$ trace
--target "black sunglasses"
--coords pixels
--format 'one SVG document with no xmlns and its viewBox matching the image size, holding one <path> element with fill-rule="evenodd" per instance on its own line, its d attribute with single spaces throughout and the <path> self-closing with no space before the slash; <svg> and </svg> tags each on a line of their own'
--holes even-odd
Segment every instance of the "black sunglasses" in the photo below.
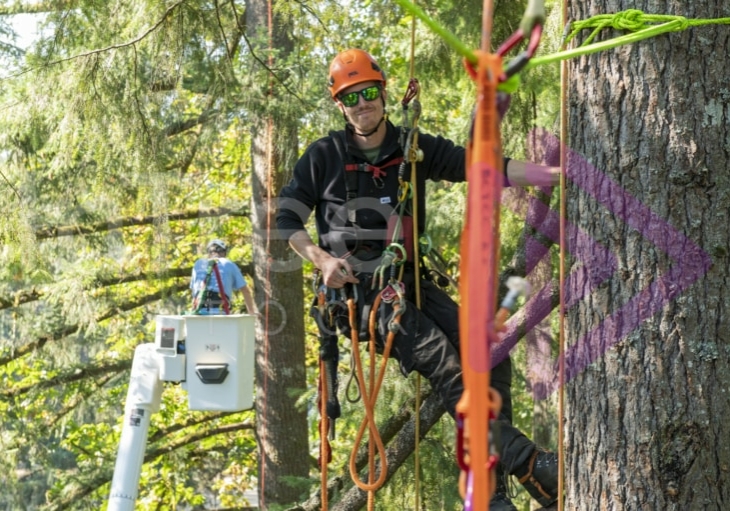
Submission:
<svg viewBox="0 0 730 511">
<path fill-rule="evenodd" d="M 353 107 L 357 104 L 361 95 L 366 101 L 370 102 L 378 98 L 380 95 L 381 85 L 374 85 L 369 87 L 368 87 L 361 90 L 339 95 L 338 99 L 342 102 L 345 107 Z"/>
</svg>

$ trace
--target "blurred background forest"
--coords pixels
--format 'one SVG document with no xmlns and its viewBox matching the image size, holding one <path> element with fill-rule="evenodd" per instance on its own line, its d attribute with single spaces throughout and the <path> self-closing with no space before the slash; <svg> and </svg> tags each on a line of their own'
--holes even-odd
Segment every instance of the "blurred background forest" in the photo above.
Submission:
<svg viewBox="0 0 730 511">
<path fill-rule="evenodd" d="M 180 314 L 189 307 L 188 280 L 193 263 L 211 237 L 227 239 L 232 248 L 228 255 L 242 267 L 260 302 L 277 297 L 256 274 L 255 231 L 250 215 L 261 201 L 255 194 L 252 140 L 266 115 L 280 120 L 297 133 L 296 151 L 343 124 L 324 87 L 330 58 L 345 47 L 360 47 L 372 53 L 387 70 L 391 119 L 399 123 L 399 104 L 410 77 L 412 19 L 391 1 L 335 2 L 319 0 L 271 4 L 294 46 L 282 57 L 266 37 L 265 28 L 245 25 L 247 10 L 266 4 L 234 0 L 225 3 L 194 0 L 117 2 L 81 0 L 59 2 L 3 2 L 0 6 L 0 210 L 0 421 L 0 510 L 96 510 L 104 508 L 115 460 L 133 351 L 139 343 L 153 342 L 155 314 Z M 258 477 L 255 412 L 221 413 L 188 412 L 185 392 L 171 384 L 164 393 L 162 410 L 153 417 L 137 509 L 245 509 Z M 420 130 L 466 141 L 474 99 L 474 86 L 462 67 L 462 59 L 437 36 L 416 23 L 414 73 L 422 85 Z M 558 66 L 543 66 L 525 74 L 503 125 L 504 153 L 517 158 L 531 157 L 528 136 L 536 126 L 557 132 L 559 97 Z M 458 509 L 452 420 L 445 416 L 423 443 L 422 475 L 428 498 L 442 509 Z M 464 185 L 431 184 L 428 232 L 456 279 L 464 201 Z M 299 338 L 306 347 L 306 387 L 295 392 L 296 405 L 307 413 L 311 456 L 317 456 L 316 365 L 316 329 L 307 317 L 310 284 L 303 279 L 304 303 L 289 315 L 306 318 Z M 437 0 L 424 9 L 472 48 L 479 47 L 481 4 Z M 534 405 L 524 373 L 524 349 L 516 354 L 515 400 L 518 426 L 550 442 L 550 403 Z M 407 508 L 412 498 L 412 459 L 378 496 L 383 509 Z M 414 379 L 403 379 L 393 363 L 382 396 L 383 412 L 394 412 L 414 397 Z M 338 425 L 334 471 L 344 468 L 361 406 L 342 401 L 346 408 Z M 503 263 L 509 266 L 525 223 L 516 201 L 502 213 Z M 517 28 L 525 3 L 497 1 L 494 40 L 499 42 Z M 548 2 L 549 21 L 541 52 L 554 51 L 559 41 L 558 14 Z M 309 478 L 291 482 L 303 499 L 319 484 L 315 463 L 303 461 L 311 466 Z M 268 98 L 272 81 L 278 89 L 275 103 Z"/>
</svg>

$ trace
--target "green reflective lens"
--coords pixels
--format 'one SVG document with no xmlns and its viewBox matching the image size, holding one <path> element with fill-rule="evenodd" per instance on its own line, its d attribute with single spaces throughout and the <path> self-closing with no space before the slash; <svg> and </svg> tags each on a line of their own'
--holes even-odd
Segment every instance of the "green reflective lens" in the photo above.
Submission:
<svg viewBox="0 0 730 511">
<path fill-rule="evenodd" d="M 358 104 L 360 94 L 366 101 L 372 101 L 378 98 L 380 94 L 380 86 L 377 85 L 371 86 L 361 90 L 352 92 L 346 94 L 340 95 L 339 100 L 347 107 L 352 107 Z"/>
</svg>

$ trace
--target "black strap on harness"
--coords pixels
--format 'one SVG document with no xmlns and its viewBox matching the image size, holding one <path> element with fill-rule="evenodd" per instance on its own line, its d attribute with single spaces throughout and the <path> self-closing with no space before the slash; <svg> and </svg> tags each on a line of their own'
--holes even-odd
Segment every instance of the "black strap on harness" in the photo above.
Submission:
<svg viewBox="0 0 730 511">
<path fill-rule="evenodd" d="M 333 132 L 329 132 L 333 140 L 339 156 L 344 163 L 345 171 L 346 201 L 348 212 L 348 220 L 354 225 L 356 225 L 356 218 L 355 201 L 358 197 L 358 187 L 359 176 L 358 172 L 366 172 L 371 174 L 377 188 L 383 188 L 383 183 L 382 178 L 386 173 L 386 169 L 390 167 L 400 165 L 403 161 L 403 157 L 397 157 L 390 160 L 381 166 L 377 166 L 367 163 L 359 163 L 354 161 L 347 150 L 345 136 L 344 132 Z"/>
</svg>

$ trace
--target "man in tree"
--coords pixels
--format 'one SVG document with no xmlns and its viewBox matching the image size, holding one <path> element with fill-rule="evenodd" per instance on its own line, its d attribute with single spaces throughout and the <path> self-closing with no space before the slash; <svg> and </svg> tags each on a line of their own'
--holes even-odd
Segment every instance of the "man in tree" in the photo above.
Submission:
<svg viewBox="0 0 730 511">
<path fill-rule="evenodd" d="M 427 179 L 457 182 L 465 180 L 465 149 L 442 137 L 419 134 L 418 145 L 424 155 L 417 168 L 417 205 L 412 205 L 401 185 L 410 181 L 408 165 L 401 165 L 404 153 L 401 131 L 388 121 L 385 112 L 386 98 L 386 75 L 367 52 L 353 48 L 337 55 L 330 65 L 328 87 L 332 98 L 344 116 L 346 127 L 312 144 L 296 164 L 292 181 L 282 190 L 277 226 L 294 250 L 321 271 L 321 282 L 326 288 L 356 293 L 359 340 L 367 339 L 368 315 L 377 293 L 383 297 L 378 313 L 376 341 L 382 351 L 393 313 L 394 298 L 405 294 L 407 301 L 391 351 L 405 375 L 415 370 L 428 379 L 452 416 L 464 389 L 459 349 L 458 305 L 428 278 L 415 282 L 415 265 L 423 262 L 413 260 L 414 215 L 422 227 L 425 214 L 425 183 Z M 557 499 L 557 460 L 555 455 L 539 448 L 511 424 L 511 363 L 509 358 L 492 368 L 491 385 L 501 393 L 503 404 L 498 426 L 501 431 L 500 461 L 502 472 L 517 476 L 532 496 L 543 505 L 551 505 Z M 559 181 L 559 169 L 504 159 L 506 185 L 556 185 Z M 506 493 L 502 477 L 490 505 L 491 510 L 516 510 Z M 337 329 L 348 336 L 352 331 L 347 311 L 335 318 Z M 318 245 L 308 235 L 304 224 L 315 211 Z M 416 290 L 420 292 L 421 310 L 415 306 Z M 386 281 L 383 276 L 401 273 L 402 277 Z"/>
<path fill-rule="evenodd" d="M 247 310 L 251 314 L 255 314 L 255 309 L 253 297 L 249 287 L 238 266 L 233 262 L 226 258 L 228 247 L 226 243 L 219 239 L 213 239 L 207 246 L 208 258 L 201 258 L 196 261 L 192 271 L 190 288 L 193 294 L 193 309 L 196 314 L 220 314 L 220 308 L 223 307 L 225 315 L 229 313 L 231 300 L 234 292 L 239 291 L 243 294 Z"/>
</svg>

